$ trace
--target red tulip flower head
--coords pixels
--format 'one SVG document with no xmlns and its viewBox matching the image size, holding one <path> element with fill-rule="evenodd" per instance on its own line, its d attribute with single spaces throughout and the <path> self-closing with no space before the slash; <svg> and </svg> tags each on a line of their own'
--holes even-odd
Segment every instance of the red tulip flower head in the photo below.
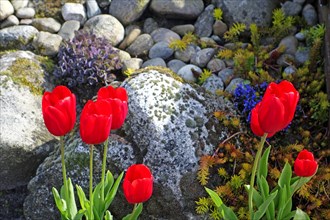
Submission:
<svg viewBox="0 0 330 220">
<path fill-rule="evenodd" d="M 98 96 L 98 100 L 106 100 L 110 102 L 111 104 L 113 117 L 112 120 L 111 130 L 115 129 L 119 129 L 122 125 L 127 115 L 128 110 L 128 106 L 127 104 L 128 98 L 127 93 L 125 89 L 121 87 L 117 88 L 116 89 L 111 86 L 106 86 L 108 87 L 103 87 L 99 89 L 97 96 Z"/>
<path fill-rule="evenodd" d="M 141 203 L 146 201 L 151 197 L 153 189 L 153 177 L 148 167 L 142 164 L 136 164 L 129 167 L 124 178 L 123 185 L 124 194 L 126 198 L 127 201 L 132 204 Z"/>
<path fill-rule="evenodd" d="M 314 155 L 310 152 L 307 150 L 303 150 L 298 154 L 297 158 L 294 163 L 294 172 L 297 176 L 304 177 L 308 177 L 312 176 L 316 173 L 317 169 L 318 166 L 317 161 L 314 160 Z"/>
<path fill-rule="evenodd" d="M 75 124 L 76 118 L 76 97 L 67 87 L 63 86 L 58 86 L 51 92 L 45 92 L 42 98 L 42 112 L 44 120 L 45 125 L 51 134 L 58 136 L 62 136 L 66 134 L 72 130 Z"/>
<path fill-rule="evenodd" d="M 293 119 L 297 104 L 299 100 L 299 93 L 289 81 L 285 80 L 278 84 L 272 82 L 268 86 L 264 95 L 261 101 L 255 107 L 251 112 L 251 129 L 257 136 L 261 136 L 265 133 L 269 133 L 268 137 L 272 136 L 277 132 L 287 127 Z"/>
<path fill-rule="evenodd" d="M 110 133 L 111 126 L 112 120 L 112 112 L 111 103 L 107 101 L 103 100 L 98 100 L 95 102 L 89 100 L 85 105 L 82 111 L 80 119 L 80 135 L 83 141 L 88 144 L 99 144 L 104 142 L 108 137 Z"/>
</svg>

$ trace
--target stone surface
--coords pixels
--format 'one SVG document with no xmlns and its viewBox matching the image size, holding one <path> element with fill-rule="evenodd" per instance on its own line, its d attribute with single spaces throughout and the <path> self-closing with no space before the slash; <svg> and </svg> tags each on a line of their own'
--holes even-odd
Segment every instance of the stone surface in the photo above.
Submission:
<svg viewBox="0 0 330 220">
<path fill-rule="evenodd" d="M 224 84 L 221 78 L 213 74 L 208 78 L 207 78 L 205 82 L 202 85 L 202 87 L 206 89 L 208 91 L 214 94 L 216 94 L 217 91 L 223 91 L 224 89 Z"/>
<path fill-rule="evenodd" d="M 232 68 L 226 68 L 224 69 L 219 72 L 218 71 L 218 75 L 222 80 L 226 86 L 228 86 L 230 82 L 233 78 L 234 76 L 234 72 Z"/>
<path fill-rule="evenodd" d="M 80 27 L 80 22 L 75 20 L 70 20 L 65 22 L 64 22 L 61 27 L 60 31 L 58 33 L 63 39 L 64 40 L 69 40 L 73 39 L 75 35 L 75 31 L 78 31 Z"/>
<path fill-rule="evenodd" d="M 211 59 L 214 55 L 215 53 L 215 49 L 211 48 L 206 48 L 199 51 L 191 57 L 191 64 L 194 64 L 202 68 L 203 66 L 204 68 Z"/>
<path fill-rule="evenodd" d="M 293 16 L 297 15 L 301 12 L 302 8 L 301 4 L 295 2 L 287 1 L 282 5 L 282 10 L 283 10 L 286 16 Z"/>
<path fill-rule="evenodd" d="M 127 25 L 135 21 L 142 15 L 150 1 L 151 0 L 112 0 L 110 6 L 109 10 L 109 14 L 110 14 L 118 19 L 123 25 Z"/>
<path fill-rule="evenodd" d="M 51 190 L 53 186 L 59 190 L 62 184 L 62 176 L 60 154 L 58 145 L 54 145 L 56 150 L 40 165 L 34 178 L 29 182 L 28 187 L 29 193 L 24 202 L 24 213 L 27 220 L 56 220 L 60 219 L 59 213 L 55 205 Z M 81 186 L 85 191 L 86 195 L 88 195 L 89 177 L 89 146 L 81 142 L 78 132 L 71 139 L 67 139 L 65 145 L 65 150 L 66 166 L 68 175 L 71 179 L 74 185 L 77 184 Z M 127 142 L 116 135 L 111 135 L 109 139 L 107 158 L 107 169 L 111 171 L 115 178 L 123 171 L 136 162 L 134 155 L 133 147 Z M 101 146 L 99 146 L 94 149 L 94 181 L 100 181 L 101 165 L 102 159 L 100 155 Z M 124 204 L 119 206 L 122 207 L 127 203 L 122 197 L 121 200 L 113 202 L 116 204 Z M 117 195 L 122 194 L 122 188 L 120 185 Z"/>
<path fill-rule="evenodd" d="M 293 36 L 288 36 L 284 38 L 280 41 L 280 42 L 278 47 L 281 48 L 281 47 L 285 48 L 284 50 L 284 54 L 285 53 L 293 55 L 296 53 L 298 45 L 298 40 Z"/>
<path fill-rule="evenodd" d="M 82 26 L 85 22 L 87 18 L 86 11 L 83 5 L 78 3 L 65 3 L 62 8 L 61 10 L 62 16 L 65 21 L 71 20 L 75 20 L 79 21 Z"/>
<path fill-rule="evenodd" d="M 155 43 L 163 41 L 169 43 L 173 40 L 177 40 L 181 39 L 179 35 L 171 30 L 166 28 L 159 28 L 155 30 L 149 35 L 151 35 Z"/>
<path fill-rule="evenodd" d="M 40 31 L 43 31 L 52 33 L 56 33 L 60 30 L 61 26 L 61 24 L 59 22 L 52 18 L 37 18 L 33 19 L 32 25 Z"/>
<path fill-rule="evenodd" d="M 295 60 L 297 65 L 299 66 L 305 64 L 309 59 L 310 54 L 310 50 L 307 48 L 300 48 L 295 54 Z"/>
<path fill-rule="evenodd" d="M 151 34 L 154 30 L 158 29 L 158 23 L 152 18 L 148 18 L 144 21 L 143 28 L 143 32 L 149 34 Z"/>
<path fill-rule="evenodd" d="M 212 34 L 213 28 L 214 19 L 213 14 L 214 7 L 211 3 L 211 5 L 207 6 L 203 12 L 198 18 L 194 25 L 195 29 L 195 34 L 200 37 L 208 37 Z"/>
<path fill-rule="evenodd" d="M 216 58 L 212 59 L 207 63 L 207 70 L 208 68 L 211 72 L 215 73 L 213 72 L 218 72 L 225 68 L 226 67 L 224 61 L 220 59 Z"/>
<path fill-rule="evenodd" d="M 318 20 L 318 16 L 316 11 L 314 7 L 310 4 L 306 4 L 303 9 L 302 14 L 304 19 L 309 26 L 313 26 L 317 24 Z"/>
<path fill-rule="evenodd" d="M 213 25 L 213 32 L 214 34 L 219 36 L 223 36 L 223 35 L 228 29 L 228 28 L 227 24 L 226 24 L 220 20 L 216 20 Z"/>
<path fill-rule="evenodd" d="M 190 82 L 196 82 L 198 77 L 202 72 L 202 69 L 197 66 L 192 64 L 189 64 L 184 66 L 178 70 L 177 74 L 185 80 L 185 81 Z"/>
<path fill-rule="evenodd" d="M 103 15 L 98 15 L 91 18 L 85 22 L 83 30 L 88 31 L 93 31 L 94 34 L 98 37 L 103 37 L 111 42 L 113 46 L 115 46 L 119 44 L 124 38 L 124 28 L 122 24 L 114 17 L 110 15 L 102 14 Z"/>
<path fill-rule="evenodd" d="M 175 51 L 175 58 L 180 60 L 184 62 L 189 62 L 192 56 L 198 51 L 200 51 L 200 48 L 193 45 L 189 45 L 185 48 L 187 49 L 181 50 L 183 51 L 179 50 Z"/>
<path fill-rule="evenodd" d="M 33 18 L 35 14 L 35 9 L 33 8 L 21 8 L 16 11 L 16 15 L 18 18 L 25 19 Z"/>
<path fill-rule="evenodd" d="M 51 143 L 56 139 L 48 132 L 44 125 L 41 110 L 41 94 L 42 86 L 45 82 L 45 73 L 41 66 L 37 56 L 31 52 L 25 51 L 17 51 L 4 54 L 0 56 L 0 108 L 1 115 L 0 122 L 0 152 L 0 164 L 1 168 L 0 173 L 0 190 L 7 189 L 13 189 L 19 186 L 26 185 L 35 173 L 36 169 L 53 148 Z"/>
<path fill-rule="evenodd" d="M 177 25 L 170 29 L 175 32 L 181 36 L 183 36 L 188 33 L 193 33 L 195 29 L 194 25 L 190 24 L 187 24 L 183 25 Z"/>
<path fill-rule="evenodd" d="M 157 57 L 158 58 L 153 58 L 148 60 L 142 64 L 142 68 L 150 66 L 157 66 L 166 67 L 166 65 L 165 61 L 161 58 Z"/>
<path fill-rule="evenodd" d="M 24 50 L 33 48 L 31 44 L 32 40 L 36 34 L 37 36 L 38 30 L 32 26 L 24 25 L 16 25 L 18 26 L 13 26 L 5 28 L 0 30 L 0 50 L 9 49 L 22 49 Z"/>
<path fill-rule="evenodd" d="M 234 92 L 238 85 L 244 82 L 245 80 L 241 78 L 234 78 L 234 80 L 233 78 L 225 89 L 225 92 L 227 92 L 231 94 L 234 94 Z"/>
<path fill-rule="evenodd" d="M 11 15 L 9 16 L 1 23 L 0 28 L 2 29 L 7 27 L 14 26 L 19 24 L 19 22 L 18 18 L 14 15 Z"/>
<path fill-rule="evenodd" d="M 213 151 L 221 139 L 227 135 L 218 121 L 212 116 L 215 110 L 232 109 L 231 105 L 221 97 L 216 97 L 190 85 L 176 80 L 165 69 L 161 71 L 146 70 L 124 81 L 122 86 L 127 89 L 129 97 L 129 112 L 124 128 L 125 132 L 134 145 L 138 147 L 143 157 L 142 162 L 149 166 L 152 171 L 155 180 L 154 185 L 154 193 L 150 200 L 144 204 L 144 208 L 140 219 L 168 219 L 175 220 L 200 219 L 200 216 L 196 215 L 194 201 L 205 193 L 196 180 L 196 174 L 199 158 L 202 154 Z"/>
<path fill-rule="evenodd" d="M 196 19 L 203 10 L 204 9 L 204 5 L 202 0 L 178 0 L 172 1 L 156 0 L 152 0 L 150 6 L 150 8 L 154 13 L 158 15 L 162 15 L 168 18 L 181 19 Z"/>
<path fill-rule="evenodd" d="M 167 63 L 167 67 L 173 71 L 173 72 L 177 73 L 179 69 L 183 68 L 182 67 L 186 65 L 187 64 L 183 62 L 183 61 L 175 59 L 173 59 Z"/>
<path fill-rule="evenodd" d="M 132 59 L 124 60 L 123 63 L 123 70 L 131 69 L 134 70 L 140 69 L 142 65 L 143 61 L 142 59 L 138 58 L 130 58 Z"/>
<path fill-rule="evenodd" d="M 89 0 L 86 2 L 87 18 L 90 18 L 94 16 L 98 15 L 102 13 L 101 10 L 98 5 L 96 0 Z"/>
<path fill-rule="evenodd" d="M 240 22 L 245 23 L 248 27 L 251 23 L 255 23 L 259 26 L 265 27 L 271 24 L 272 16 L 272 12 L 279 4 L 279 0 L 212 0 L 216 8 L 221 8 L 223 11 L 223 19 L 225 23 L 229 26 L 233 26 L 233 23 Z"/>
<path fill-rule="evenodd" d="M 14 8 L 10 1 L 8 0 L 1 0 L 0 3 L 0 21 L 3 20 L 14 13 Z"/>
<path fill-rule="evenodd" d="M 35 37 L 33 41 L 33 45 L 34 47 L 40 54 L 48 56 L 54 56 L 58 53 L 60 45 L 62 41 L 62 37 L 59 35 L 41 31 Z"/>
<path fill-rule="evenodd" d="M 161 58 L 165 60 L 166 59 L 172 56 L 174 52 L 171 48 L 169 48 L 167 43 L 162 41 L 155 44 L 150 48 L 149 53 L 149 58 L 153 59 L 154 58 Z"/>
<path fill-rule="evenodd" d="M 141 33 L 141 28 L 138 26 L 134 25 L 130 30 L 126 31 L 126 36 L 122 42 L 119 46 L 120 49 L 124 49 L 128 47 L 133 41 L 134 43 L 134 39 L 135 41 L 136 39 Z"/>
<path fill-rule="evenodd" d="M 21 8 L 23 8 L 27 7 L 29 0 L 11 0 L 11 3 L 16 11 Z M 0 0 L 2 1 L 4 0 Z"/>
<path fill-rule="evenodd" d="M 154 42 L 152 38 L 149 34 L 141 34 L 143 35 L 138 36 L 136 40 L 128 47 L 126 51 L 132 56 L 142 57 L 147 55 L 151 47 L 153 46 Z"/>
</svg>

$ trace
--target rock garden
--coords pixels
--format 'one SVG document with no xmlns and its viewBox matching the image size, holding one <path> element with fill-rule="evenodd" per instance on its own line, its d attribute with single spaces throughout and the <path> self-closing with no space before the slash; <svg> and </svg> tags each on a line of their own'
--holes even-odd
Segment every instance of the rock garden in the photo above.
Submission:
<svg viewBox="0 0 330 220">
<path fill-rule="evenodd" d="M 0 219 L 8 220 L 81 219 L 137 219 L 135 215 L 125 216 L 144 207 L 138 219 L 252 219 L 318 219 L 327 219 L 330 215 L 330 33 L 330 2 L 312 0 L 0 0 Z M 103 88 L 111 88 L 111 92 L 118 91 L 110 97 L 118 101 L 104 101 L 120 108 L 111 107 L 112 127 L 105 140 L 93 142 L 99 131 L 87 137 L 83 127 L 87 123 L 87 130 L 95 124 L 86 121 L 85 106 L 98 104 Z M 88 199 L 91 175 L 94 179 L 93 186 L 104 181 L 104 168 L 110 171 L 118 182 L 118 189 L 109 207 L 108 215 L 100 217 L 88 211 L 93 205 Z M 55 92 L 60 84 L 70 90 L 71 110 L 64 111 L 74 119 L 67 131 L 59 135 L 55 132 L 66 125 L 62 120 L 59 125 L 47 124 L 61 119 L 53 115 L 48 117 L 45 108 L 45 97 Z M 130 175 L 127 171 L 135 164 L 143 164 L 151 170 L 152 194 L 139 201 L 128 196 L 126 182 Z M 70 209 L 69 203 L 55 202 L 53 187 L 60 191 L 61 185 L 68 185 L 72 181 L 77 207 L 85 217 L 70 218 L 59 211 Z M 96 115 L 106 110 L 91 107 L 89 111 Z M 120 120 L 119 125 L 114 128 L 113 122 Z M 85 201 L 80 197 L 82 192 L 86 193 Z M 66 190 L 60 193 L 65 200 Z M 94 207 L 99 201 L 94 196 Z M 90 173 L 91 161 L 94 173 Z"/>
</svg>

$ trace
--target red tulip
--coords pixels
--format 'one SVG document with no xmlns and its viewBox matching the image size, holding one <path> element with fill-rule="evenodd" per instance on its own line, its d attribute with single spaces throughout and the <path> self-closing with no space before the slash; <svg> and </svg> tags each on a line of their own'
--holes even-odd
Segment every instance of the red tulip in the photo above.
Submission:
<svg viewBox="0 0 330 220">
<path fill-rule="evenodd" d="M 75 124 L 76 118 L 76 97 L 67 87 L 63 86 L 58 86 L 51 92 L 45 92 L 42 98 L 42 112 L 45 124 L 50 133 L 56 136 L 62 136 L 66 134 L 72 130 Z"/>
<path fill-rule="evenodd" d="M 153 189 L 153 177 L 148 167 L 142 164 L 137 164 L 130 166 L 127 171 L 123 182 L 123 186 L 124 194 L 126 198 L 127 201 L 132 204 L 141 203 L 146 201 L 151 197 Z"/>
<path fill-rule="evenodd" d="M 107 101 L 103 100 L 98 100 L 95 102 L 89 100 L 85 105 L 82 111 L 80 119 L 80 135 L 83 141 L 88 144 L 99 144 L 104 142 L 108 137 L 110 133 L 111 126 L 112 120 L 112 110 L 111 103 Z"/>
<path fill-rule="evenodd" d="M 251 112 L 251 129 L 256 135 L 261 136 L 260 134 L 267 133 L 273 135 L 277 132 L 285 128 L 289 125 L 293 118 L 299 98 L 299 93 L 290 82 L 285 80 L 278 84 L 272 82 L 268 86 L 265 93 L 263 98 Z"/>
<path fill-rule="evenodd" d="M 122 125 L 123 124 L 126 117 L 128 111 L 128 107 L 127 102 L 128 98 L 127 93 L 125 89 L 120 87 L 115 89 L 111 86 L 106 86 L 108 87 L 103 87 L 99 89 L 98 94 L 98 100 L 106 100 L 110 102 L 111 103 L 112 111 L 113 116 L 112 121 L 111 129 L 119 129 Z"/>
<path fill-rule="evenodd" d="M 297 176 L 304 177 L 308 177 L 312 176 L 316 173 L 317 169 L 318 166 L 317 161 L 314 160 L 314 155 L 310 152 L 307 150 L 303 150 L 298 154 L 297 158 L 294 163 L 294 172 Z"/>
</svg>

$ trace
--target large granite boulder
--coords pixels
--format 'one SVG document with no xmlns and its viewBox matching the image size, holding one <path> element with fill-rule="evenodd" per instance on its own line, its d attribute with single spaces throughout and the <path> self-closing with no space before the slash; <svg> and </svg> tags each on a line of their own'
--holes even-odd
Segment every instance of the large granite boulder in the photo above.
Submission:
<svg viewBox="0 0 330 220">
<path fill-rule="evenodd" d="M 4 28 L 0 30 L 0 51 L 3 50 L 15 49 L 24 50 L 32 50 L 33 48 L 32 44 L 33 38 L 37 35 L 39 31 L 34 27 L 29 25 L 16 25 L 18 26 L 13 26 Z"/>
<path fill-rule="evenodd" d="M 0 122 L 0 168 L 0 190 L 13 189 L 19 186 L 26 185 L 35 174 L 37 168 L 40 164 L 53 148 L 54 137 L 48 132 L 44 125 L 41 110 L 41 95 L 45 82 L 45 72 L 41 66 L 41 57 L 27 51 L 18 51 L 0 55 L 0 115 L 1 113 Z"/>
<path fill-rule="evenodd" d="M 244 23 L 249 26 L 251 23 L 255 23 L 259 26 L 263 26 L 264 27 L 268 26 L 271 22 L 272 16 L 272 12 L 279 4 L 279 0 L 212 0 L 213 4 L 217 7 L 223 9 L 223 16 L 225 23 L 230 26 L 234 23 L 239 22 Z"/>
</svg>

